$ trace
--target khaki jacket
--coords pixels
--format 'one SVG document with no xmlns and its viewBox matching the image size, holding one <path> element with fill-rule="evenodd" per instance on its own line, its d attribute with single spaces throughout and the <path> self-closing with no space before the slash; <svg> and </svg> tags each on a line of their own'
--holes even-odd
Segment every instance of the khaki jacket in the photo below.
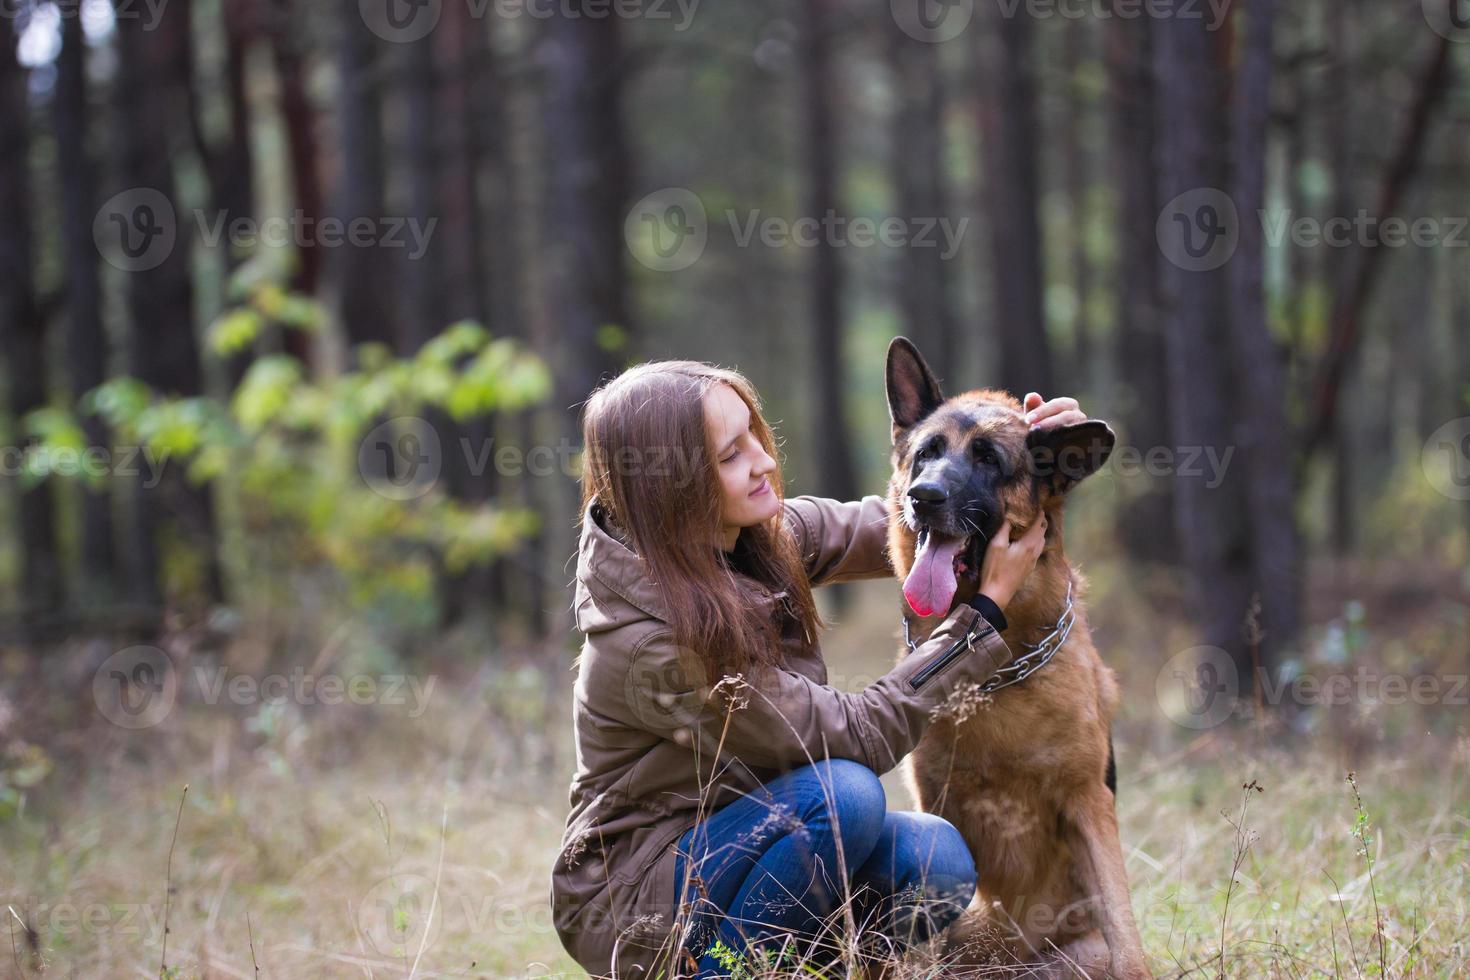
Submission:
<svg viewBox="0 0 1470 980">
<path fill-rule="evenodd" d="M 679 649 L 666 622 L 667 605 L 640 558 L 610 529 L 594 501 L 583 523 L 576 578 L 575 613 L 584 639 L 574 691 L 575 770 L 570 789 L 571 812 L 550 881 L 554 925 L 568 953 L 594 976 L 672 977 L 668 953 L 675 914 L 674 841 L 701 818 L 783 772 L 826 757 L 856 760 L 880 774 L 891 769 L 915 746 L 935 710 L 961 682 L 981 682 L 1012 660 L 1007 645 L 975 609 L 962 604 L 911 655 L 860 693 L 844 693 L 826 685 L 828 672 L 818 645 L 788 635 L 785 668 L 706 688 L 695 652 Z M 850 503 L 804 496 L 783 503 L 785 521 L 796 536 L 812 586 L 894 574 L 885 555 L 889 509 L 878 495 Z M 774 607 L 779 597 L 746 579 L 759 602 Z"/>
</svg>

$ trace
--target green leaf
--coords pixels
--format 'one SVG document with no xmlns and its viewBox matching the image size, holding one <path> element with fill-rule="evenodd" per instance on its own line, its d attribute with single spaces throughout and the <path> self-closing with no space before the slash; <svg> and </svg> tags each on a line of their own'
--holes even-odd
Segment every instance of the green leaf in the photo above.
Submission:
<svg viewBox="0 0 1470 980">
<path fill-rule="evenodd" d="M 290 402 L 293 388 L 302 380 L 302 368 L 299 361 L 288 355 L 276 355 L 259 360 L 251 366 L 236 392 L 233 401 L 233 414 L 247 433 L 258 433 L 280 415 Z"/>
<path fill-rule="evenodd" d="M 114 429 L 124 433 L 134 432 L 137 419 L 153 400 L 153 394 L 148 385 L 137 379 L 125 376 L 110 380 L 83 395 L 79 403 L 80 410 L 85 414 L 99 414 Z"/>
<path fill-rule="evenodd" d="M 215 320 L 208 330 L 208 344 L 215 353 L 221 356 L 231 356 L 250 347 L 258 336 L 262 325 L 261 318 L 257 312 L 249 308 L 240 308 L 225 313 Z"/>
<path fill-rule="evenodd" d="M 598 347 L 605 351 L 616 353 L 622 351 L 627 344 L 628 336 L 627 331 L 619 325 L 613 324 L 603 324 L 596 330 L 595 341 Z"/>
</svg>

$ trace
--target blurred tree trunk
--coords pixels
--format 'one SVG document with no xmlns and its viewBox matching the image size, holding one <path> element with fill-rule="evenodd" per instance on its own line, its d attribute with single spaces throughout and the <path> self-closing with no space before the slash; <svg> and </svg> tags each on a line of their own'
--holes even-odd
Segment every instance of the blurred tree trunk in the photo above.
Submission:
<svg viewBox="0 0 1470 980">
<path fill-rule="evenodd" d="M 397 45 L 401 55 L 397 88 L 404 94 L 403 119 L 400 127 L 401 159 L 408 188 L 408 216 L 425 229 L 438 213 L 437 135 L 442 125 L 435 107 L 435 64 L 434 37 L 436 30 L 422 38 Z M 424 253 L 416 257 L 406 249 L 395 250 L 394 261 L 399 267 L 404 287 L 401 292 L 407 306 L 402 310 L 404 333 L 401 353 L 414 354 L 443 327 L 442 298 L 437 257 L 440 251 L 435 235 L 430 235 Z M 439 30 L 448 31 L 447 23 Z"/>
<path fill-rule="evenodd" d="M 433 34 L 436 46 L 435 60 L 441 75 L 436 96 L 436 117 L 439 121 L 439 225 L 436 232 L 441 243 L 439 269 L 447 323 L 469 318 L 486 325 L 489 321 L 487 296 L 497 272 L 485 260 L 479 180 L 482 157 L 482 129 L 499 129 L 504 123 L 483 98 L 488 49 L 486 23 L 473 17 L 468 4 L 451 4 L 444 12 L 444 29 Z"/>
<path fill-rule="evenodd" d="M 944 82 L 938 46 L 909 37 L 891 17 L 887 40 L 896 97 L 891 119 L 891 169 L 900 216 L 906 220 L 934 220 L 950 217 L 945 183 Z M 944 381 L 954 384 L 960 332 L 953 305 L 950 280 L 942 248 L 900 246 L 898 274 L 899 307 L 906 336 L 913 340 Z"/>
<path fill-rule="evenodd" d="M 0 157 L 0 351 L 6 371 L 7 412 L 12 426 L 18 427 L 26 413 L 45 406 L 44 322 L 35 294 L 30 167 L 30 125 L 27 95 L 28 75 L 14 56 L 17 20 L 12 17 L 0 33 L 4 48 L 0 53 L 0 143 L 6 150 Z M 62 583 L 51 480 L 27 489 L 18 479 L 10 478 L 16 490 L 17 511 L 13 516 L 19 555 L 18 580 L 23 625 L 42 622 L 57 610 L 62 600 Z M 16 430 L 13 444 L 23 447 L 30 443 Z"/>
<path fill-rule="evenodd" d="M 324 212 L 315 117 L 306 89 L 304 54 L 308 35 L 299 21 L 301 16 L 292 0 L 265 0 L 270 6 L 271 43 L 280 96 L 280 110 L 285 127 L 294 206 L 301 214 L 305 228 L 315 228 Z M 323 258 L 321 249 L 314 246 L 312 234 L 305 234 L 303 243 L 296 251 L 297 267 L 290 283 L 292 292 L 315 297 L 319 285 Z M 305 364 L 311 364 L 311 342 L 303 331 L 287 328 L 280 337 L 283 348 Z"/>
<path fill-rule="evenodd" d="M 1450 279 L 1452 294 L 1450 333 L 1454 347 L 1454 394 L 1455 417 L 1470 416 L 1470 270 L 1464 255 L 1446 256 L 1453 270 Z M 1470 541 L 1470 497 L 1466 497 L 1461 504 L 1464 531 Z M 1466 149 L 1470 152 L 1470 140 L 1465 140 Z"/>
<path fill-rule="evenodd" d="M 540 423 L 528 426 L 526 447 L 562 439 L 580 444 L 579 408 L 594 388 L 617 372 L 637 330 L 629 308 L 623 224 L 630 202 L 630 162 L 623 111 L 625 75 L 621 22 L 618 17 L 588 16 L 588 9 L 575 9 L 572 16 L 555 15 L 546 21 L 536 56 L 544 82 L 541 94 L 541 160 L 531 164 L 544 166 L 541 252 L 547 258 L 538 276 L 544 295 L 545 353 L 555 377 L 552 402 Z M 547 481 L 548 493 L 537 486 L 532 495 L 544 529 L 527 553 L 537 556 L 540 585 L 532 614 L 546 628 L 556 627 L 546 607 L 562 580 L 560 558 L 576 547 L 564 515 L 578 511 L 578 488 L 568 474 L 527 479 Z M 596 8 L 595 0 L 572 0 L 574 8 Z"/>
<path fill-rule="evenodd" d="M 1324 0 L 1323 18 L 1329 32 L 1329 53 L 1325 82 L 1330 107 L 1327 127 L 1334 194 L 1332 215 L 1345 217 L 1354 214 L 1354 173 L 1352 152 L 1355 115 L 1351 110 L 1355 76 L 1357 7 L 1353 0 Z M 1344 413 L 1333 418 L 1328 439 L 1332 471 L 1329 527 L 1331 552 L 1339 558 L 1351 555 L 1357 547 L 1354 486 L 1357 470 L 1348 419 Z M 1349 281 L 1352 265 L 1350 251 L 1342 250 L 1330 256 L 1326 264 L 1326 275 L 1339 288 Z"/>
<path fill-rule="evenodd" d="M 358 0 L 337 0 L 341 91 L 337 101 L 340 132 L 339 164 L 334 212 L 348 228 L 356 218 L 379 222 L 386 215 L 382 125 L 383 43 L 362 18 Z M 331 262 L 332 293 L 349 345 L 373 342 L 396 348 L 395 307 L 391 277 L 382 248 L 374 243 L 356 244 L 348 234 Z"/>
<path fill-rule="evenodd" d="M 1119 263 L 1117 347 L 1118 376 L 1127 390 L 1119 412 L 1125 442 L 1145 454 L 1154 447 L 1168 447 L 1170 436 L 1166 353 L 1159 308 L 1158 279 L 1159 254 L 1154 223 L 1163 202 L 1157 197 L 1155 95 L 1151 66 L 1153 20 L 1113 18 L 1107 25 L 1107 57 L 1110 80 L 1113 170 L 1119 193 Z M 1179 561 L 1179 547 L 1172 522 L 1159 520 L 1157 515 L 1173 513 L 1174 480 L 1142 473 L 1138 478 L 1148 487 L 1120 516 L 1123 538 L 1130 554 L 1141 559 L 1171 564 Z"/>
<path fill-rule="evenodd" d="M 1050 398 L 1057 393 L 1044 312 L 1041 242 L 1038 211 L 1039 160 L 1037 150 L 1037 103 L 1033 67 L 1033 19 L 1028 16 L 1006 16 L 998 11 L 988 29 L 980 32 L 979 111 L 984 188 L 991 229 L 991 276 L 996 336 L 1000 354 L 1001 376 L 991 381 L 1020 395 L 1032 389 Z"/>
<path fill-rule="evenodd" d="M 250 149 L 251 122 L 250 99 L 247 88 L 247 61 L 251 48 L 260 34 L 260 0 L 224 0 L 219 13 L 225 49 L 225 99 L 229 114 L 229 131 L 220 148 L 207 148 L 202 138 L 198 140 L 215 206 L 231 219 L 256 216 L 256 169 Z M 232 392 L 254 359 L 249 350 L 228 358 L 225 372 Z M 225 304 L 229 303 L 229 276 L 245 259 L 226 247 L 223 263 L 225 274 Z M 199 113 L 194 112 L 197 126 Z"/>
<path fill-rule="evenodd" d="M 1383 247 L 1356 246 L 1350 250 L 1335 299 L 1326 351 L 1312 389 L 1309 419 L 1301 451 L 1304 462 L 1320 447 L 1334 427 L 1343 377 L 1359 346 L 1359 322 L 1383 265 Z M 1420 163 L 1435 108 L 1443 98 L 1451 76 L 1450 61 L 1451 42 L 1448 36 L 1435 35 L 1434 47 L 1421 74 L 1405 125 L 1391 163 L 1382 180 L 1373 214 L 1381 219 L 1393 216 Z"/>
<path fill-rule="evenodd" d="M 549 297 L 537 284 L 538 266 L 528 258 L 541 252 L 536 246 L 536 223 L 525 219 L 538 213 L 534 174 L 540 170 L 540 130 L 529 123 L 542 104 L 526 81 L 527 73 L 510 72 L 498 57 L 494 34 L 479 55 L 480 69 L 472 75 L 471 102 L 483 116 L 478 130 L 484 153 L 481 181 L 488 190 L 481 202 L 485 261 L 494 272 L 485 283 L 488 322 L 497 334 L 516 338 L 539 351 L 547 350 L 541 341 L 548 333 L 545 311 Z M 524 635 L 540 638 L 570 622 L 566 617 L 555 623 L 548 611 L 559 606 L 562 587 L 561 569 L 542 557 L 553 553 L 550 541 L 561 519 L 547 505 L 561 503 L 556 494 L 544 492 L 535 479 L 506 479 L 499 504 L 530 510 L 542 516 L 542 525 L 500 561 L 499 620 L 524 628 Z M 564 416 L 555 407 L 527 409 L 498 418 L 492 432 L 499 446 L 502 439 L 523 447 L 534 445 L 540 424 L 554 417 L 556 432 L 567 432 Z M 573 423 L 570 437 L 580 442 L 580 433 Z M 576 486 L 567 486 L 567 497 L 576 494 Z"/>
<path fill-rule="evenodd" d="M 80 16 L 62 17 L 62 48 L 58 57 L 54 109 L 57 167 L 61 200 L 61 264 L 67 316 L 67 373 L 73 402 L 102 383 L 106 379 L 108 346 L 103 328 L 98 255 L 91 230 L 97 213 L 96 177 L 88 142 L 90 112 L 86 76 L 86 51 Z M 106 479 L 98 490 L 83 483 L 80 491 L 81 515 L 77 590 L 82 606 L 117 597 L 121 583 L 118 574 L 111 506 L 112 478 Z M 93 414 L 82 419 L 87 445 L 106 448 L 112 444 L 108 429 L 100 416 Z"/>
<path fill-rule="evenodd" d="M 1175 522 L 1190 579 L 1191 601 L 1205 643 L 1231 652 L 1246 683 L 1253 675 L 1241 632 L 1251 604 L 1252 559 L 1240 467 L 1232 462 L 1222 473 L 1197 458 L 1192 461 L 1205 475 L 1183 471 L 1193 453 L 1211 449 L 1219 461 L 1235 442 L 1231 421 L 1238 415 L 1232 396 L 1235 381 L 1221 352 L 1229 350 L 1230 283 L 1227 268 L 1190 272 L 1162 255 L 1160 260 L 1161 322 L 1167 350 L 1171 429 L 1175 454 Z M 1227 91 L 1225 38 L 1214 35 L 1197 19 L 1165 18 L 1155 23 L 1154 48 L 1160 198 L 1167 202 L 1190 190 L 1226 187 Z"/>
<path fill-rule="evenodd" d="M 1071 215 L 1069 226 L 1069 252 L 1075 307 L 1073 322 L 1074 345 L 1062 360 L 1064 370 L 1058 374 L 1065 391 L 1079 397 L 1100 389 L 1098 382 L 1105 366 L 1101 362 L 1101 353 L 1094 343 L 1089 304 L 1093 290 L 1091 262 L 1087 252 L 1089 193 L 1092 174 L 1086 142 L 1087 124 L 1090 112 L 1085 86 L 1091 59 L 1089 32 L 1095 27 L 1089 18 L 1065 26 L 1063 62 L 1066 68 L 1066 104 L 1070 116 L 1062 127 L 1061 144 L 1065 178 L 1065 192 Z"/>
<path fill-rule="evenodd" d="M 485 260 L 479 180 L 482 156 L 482 128 L 498 130 L 504 124 L 483 101 L 488 37 L 486 23 L 473 17 L 468 4 L 450 4 L 444 11 L 444 28 L 433 34 L 440 76 L 435 98 L 439 123 L 438 234 L 440 260 L 436 262 L 446 324 L 469 319 L 498 331 L 498 325 L 491 322 L 486 301 L 491 282 L 499 272 Z M 476 505 L 494 500 L 500 490 L 490 441 L 495 418 L 473 418 L 456 426 L 456 435 L 464 440 L 446 460 L 447 486 L 454 498 Z M 445 598 L 445 619 L 450 622 L 504 610 L 503 565 L 497 561 L 473 566 L 449 577 Z"/>
<path fill-rule="evenodd" d="M 1286 205 L 1293 217 L 1312 215 L 1311 198 L 1303 173 L 1313 158 L 1313 119 L 1327 107 L 1313 83 L 1319 74 L 1307 70 L 1302 54 L 1296 54 L 1290 73 L 1292 105 L 1285 122 L 1285 179 L 1284 194 Z M 1306 319 L 1310 312 L 1308 301 L 1321 284 L 1323 249 L 1290 248 L 1288 256 L 1286 302 L 1287 333 L 1285 375 L 1289 384 L 1294 384 L 1300 376 L 1306 333 Z M 1304 32 L 1300 15 L 1297 20 L 1297 32 Z M 1298 39 L 1298 45 L 1304 47 L 1307 41 Z"/>
<path fill-rule="evenodd" d="M 559 383 L 555 402 L 564 410 L 580 404 L 599 382 L 618 370 L 617 343 L 603 328 L 631 329 L 624 261 L 623 220 L 629 201 L 629 163 L 622 109 L 624 72 L 620 20 L 615 17 L 590 17 L 577 10 L 578 15 L 549 17 L 541 53 L 545 76 L 545 146 L 552 241 L 552 311 L 559 335 L 555 363 Z M 576 430 L 574 409 L 565 418 L 568 434 Z M 582 4 L 595 4 L 595 0 L 573 0 Z"/>
<path fill-rule="evenodd" d="M 1299 624 L 1300 554 L 1294 511 L 1295 467 L 1285 409 L 1286 387 L 1281 352 L 1270 330 L 1263 279 L 1265 262 L 1262 222 L 1253 218 L 1266 207 L 1266 153 L 1270 122 L 1270 101 L 1277 0 L 1250 0 L 1233 15 L 1244 20 L 1233 90 L 1230 141 L 1233 198 L 1241 219 L 1238 247 L 1227 267 L 1231 281 L 1230 334 L 1240 388 L 1236 429 L 1242 460 L 1247 469 L 1249 519 L 1252 536 L 1255 587 L 1261 598 L 1265 645 L 1277 652 L 1293 643 Z"/>
<path fill-rule="evenodd" d="M 172 155 L 187 138 L 185 126 L 191 104 L 189 63 L 186 48 L 190 41 L 190 3 L 177 0 L 162 9 L 156 26 L 148 31 L 138 17 L 119 17 L 117 23 L 118 70 L 116 83 L 117 173 L 123 187 L 155 190 L 173 204 L 176 241 L 158 266 L 125 274 L 130 328 L 127 354 L 128 370 L 163 395 L 197 396 L 203 393 L 202 365 L 195 332 L 189 234 L 193 222 L 180 206 Z M 203 580 L 198 584 L 208 599 L 221 600 L 223 595 L 210 487 L 189 485 L 178 463 L 165 463 L 162 480 L 153 488 L 138 487 L 134 498 L 133 581 L 139 601 L 157 606 L 161 598 L 159 547 L 166 522 L 180 533 L 174 544 L 196 549 Z M 173 514 L 173 521 L 165 522 L 164 513 Z"/>
<path fill-rule="evenodd" d="M 843 279 L 838 250 L 824 237 L 812 250 L 811 297 L 815 420 L 818 493 L 847 501 L 859 496 L 845 409 L 845 365 L 841 299 Z M 828 213 L 838 213 L 838 151 L 834 104 L 835 81 L 831 53 L 835 0 L 805 0 L 800 62 L 803 74 L 803 120 L 806 131 L 806 215 L 821 222 Z"/>
</svg>

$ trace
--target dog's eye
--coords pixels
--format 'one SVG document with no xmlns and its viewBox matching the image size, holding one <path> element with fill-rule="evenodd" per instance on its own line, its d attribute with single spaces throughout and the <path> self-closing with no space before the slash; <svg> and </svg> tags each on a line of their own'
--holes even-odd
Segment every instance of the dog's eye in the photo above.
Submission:
<svg viewBox="0 0 1470 980">
<path fill-rule="evenodd" d="M 988 442 L 980 441 L 974 444 L 973 450 L 979 462 L 989 465 L 998 465 L 1000 461 L 999 456 Z"/>
<path fill-rule="evenodd" d="M 941 449 L 938 439 L 931 439 L 921 447 L 916 455 L 916 459 L 922 462 L 930 460 L 937 457 L 940 453 Z"/>
</svg>

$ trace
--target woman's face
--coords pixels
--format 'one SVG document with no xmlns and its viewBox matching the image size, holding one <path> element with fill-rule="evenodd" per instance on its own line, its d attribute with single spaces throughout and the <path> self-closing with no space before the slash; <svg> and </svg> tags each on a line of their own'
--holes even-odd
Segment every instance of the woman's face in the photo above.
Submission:
<svg viewBox="0 0 1470 980">
<path fill-rule="evenodd" d="M 776 462 L 764 449 L 752 429 L 751 414 L 743 399 L 728 384 L 716 384 L 706 394 L 703 401 L 707 432 L 715 453 L 715 461 L 722 493 L 721 512 L 725 551 L 734 548 L 740 529 L 767 521 L 779 511 L 780 502 L 766 477 L 776 470 Z"/>
</svg>

